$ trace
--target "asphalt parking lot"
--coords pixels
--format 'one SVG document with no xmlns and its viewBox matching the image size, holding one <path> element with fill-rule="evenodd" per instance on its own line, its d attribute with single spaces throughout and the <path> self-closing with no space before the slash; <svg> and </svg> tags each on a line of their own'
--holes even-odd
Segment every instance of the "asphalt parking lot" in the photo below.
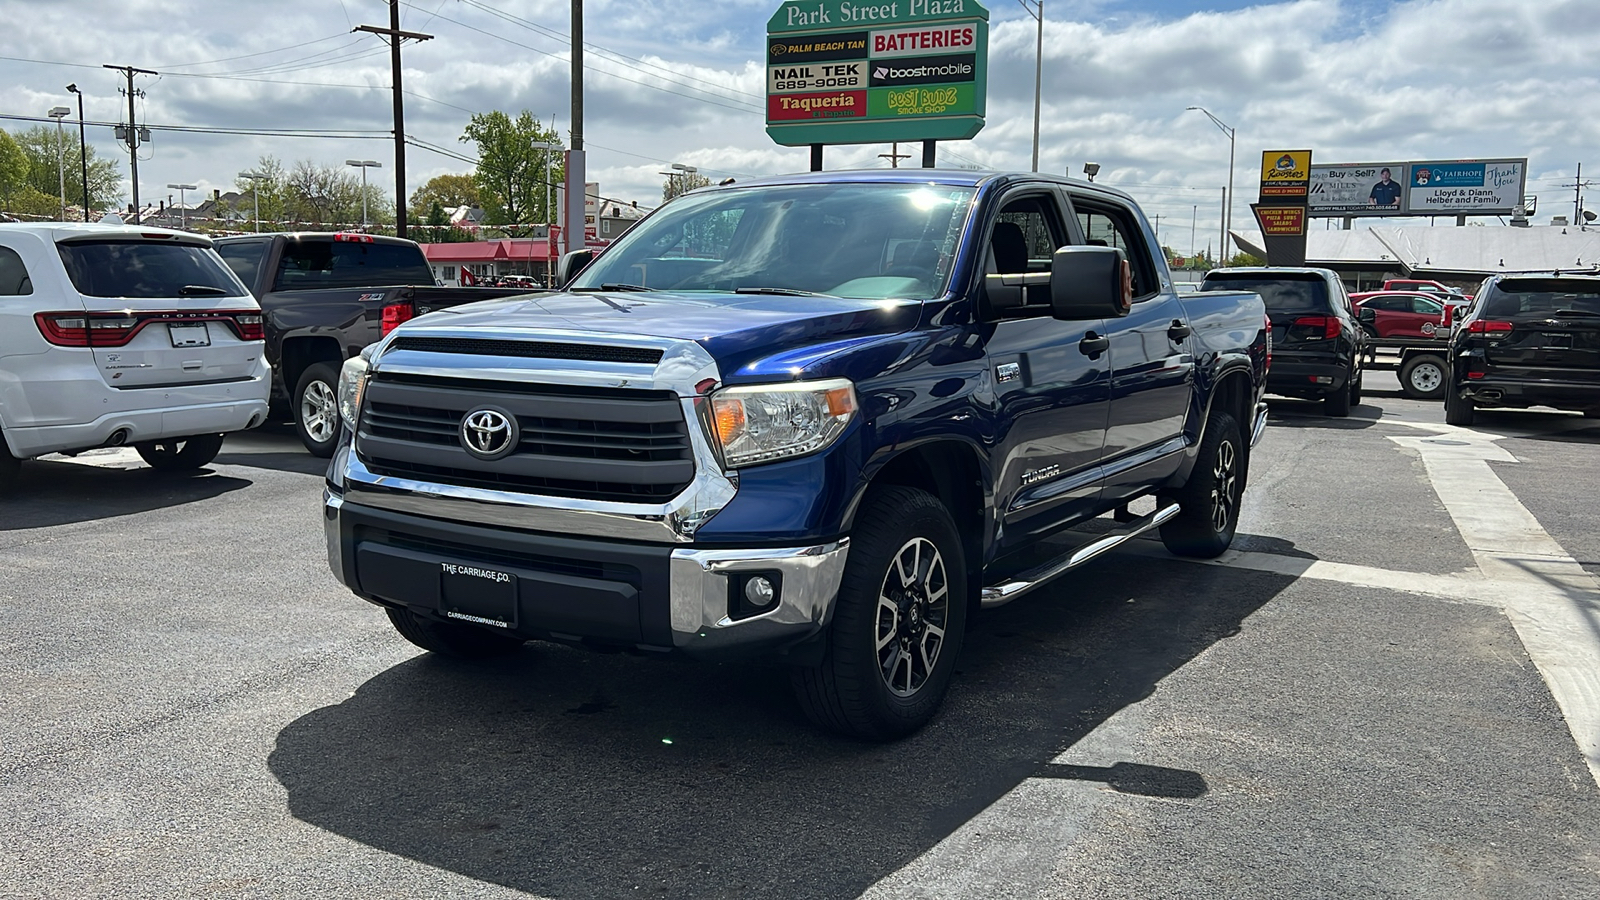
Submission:
<svg viewBox="0 0 1600 900">
<path fill-rule="evenodd" d="M 1485 413 L 1471 431 L 1444 426 L 1442 406 L 1403 399 L 1390 375 L 1377 375 L 1351 419 L 1322 419 L 1315 405 L 1274 399 L 1234 551 L 1216 563 L 1181 562 L 1145 540 L 975 622 L 945 712 L 924 732 L 894 745 L 864 745 L 818 734 L 797 710 L 778 667 L 633 659 L 536 644 L 510 660 L 461 666 L 420 654 L 328 575 L 318 515 L 321 468 L 284 429 L 239 435 L 199 477 L 160 477 L 120 450 L 30 464 L 18 495 L 0 504 L 0 682 L 0 896 L 31 897 L 1045 897 L 1600 897 L 1600 513 L 1587 499 L 1600 485 L 1600 422 L 1552 412 Z"/>
</svg>

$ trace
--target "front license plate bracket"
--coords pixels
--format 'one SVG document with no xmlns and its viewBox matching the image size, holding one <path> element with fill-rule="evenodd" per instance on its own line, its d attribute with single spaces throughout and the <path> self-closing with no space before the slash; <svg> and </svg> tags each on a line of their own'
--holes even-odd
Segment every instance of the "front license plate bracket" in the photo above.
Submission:
<svg viewBox="0 0 1600 900">
<path fill-rule="evenodd" d="M 509 630 L 517 627 L 518 597 L 518 580 L 514 574 L 472 565 L 445 562 L 440 564 L 440 613 L 448 618 Z"/>
</svg>

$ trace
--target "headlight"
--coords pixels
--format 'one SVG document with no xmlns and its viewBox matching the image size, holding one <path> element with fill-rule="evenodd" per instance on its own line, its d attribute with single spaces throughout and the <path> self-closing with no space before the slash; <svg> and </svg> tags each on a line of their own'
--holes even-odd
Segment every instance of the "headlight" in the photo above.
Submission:
<svg viewBox="0 0 1600 900">
<path fill-rule="evenodd" d="M 856 413 L 857 406 L 853 383 L 841 378 L 799 383 L 726 388 L 713 394 L 710 400 L 713 432 L 721 446 L 725 464 L 734 467 L 804 455 L 826 447 L 839 437 Z"/>
<path fill-rule="evenodd" d="M 349 359 L 342 366 L 339 378 L 338 390 L 339 412 L 346 426 L 355 431 L 363 394 L 370 366 L 364 355 Z"/>
</svg>

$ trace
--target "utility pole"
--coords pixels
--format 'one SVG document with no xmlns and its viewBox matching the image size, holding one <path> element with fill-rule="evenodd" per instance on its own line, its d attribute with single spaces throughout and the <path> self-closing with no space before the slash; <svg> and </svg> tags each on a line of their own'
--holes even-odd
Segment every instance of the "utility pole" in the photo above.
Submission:
<svg viewBox="0 0 1600 900">
<path fill-rule="evenodd" d="M 401 42 L 408 38 L 419 42 L 431 39 L 432 35 L 415 32 L 402 31 L 399 27 L 399 0 L 388 0 L 390 8 L 389 28 L 363 25 L 351 30 L 385 36 L 389 40 L 393 88 L 393 114 L 395 150 L 395 175 L 397 212 L 396 219 L 396 235 L 405 239 L 407 230 L 407 218 L 405 184 L 405 143 L 401 55 L 400 48 Z"/>
<path fill-rule="evenodd" d="M 911 154 L 898 154 L 898 142 L 892 143 L 892 150 L 890 154 L 878 154 L 878 158 L 886 158 L 890 159 L 892 168 L 898 168 L 898 159 L 910 159 Z"/>
<path fill-rule="evenodd" d="M 583 21 L 583 0 L 571 0 L 571 116 L 572 128 L 566 176 L 566 251 L 585 248 L 587 244 L 585 213 L 586 205 L 586 172 L 583 139 L 583 43 L 582 39 Z"/>
<path fill-rule="evenodd" d="M 141 130 L 136 127 L 135 118 L 135 97 L 144 97 L 144 92 L 133 87 L 134 74 L 158 75 L 156 71 L 140 69 L 130 66 L 119 66 L 104 64 L 102 67 L 122 72 L 127 80 L 127 88 L 123 91 L 128 98 L 129 121 L 124 135 L 130 154 L 130 176 L 133 205 L 133 224 L 137 224 L 140 216 L 139 187 L 137 161 L 137 152 L 141 139 L 149 140 L 148 128 Z"/>
</svg>

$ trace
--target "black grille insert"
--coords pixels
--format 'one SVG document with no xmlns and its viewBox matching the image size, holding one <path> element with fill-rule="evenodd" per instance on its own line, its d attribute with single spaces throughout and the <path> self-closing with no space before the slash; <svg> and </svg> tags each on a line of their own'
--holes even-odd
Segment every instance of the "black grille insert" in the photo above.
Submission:
<svg viewBox="0 0 1600 900">
<path fill-rule="evenodd" d="M 396 339 L 389 349 L 393 351 L 408 350 L 422 352 L 527 358 L 540 358 L 655 365 L 664 355 L 660 349 L 606 346 L 553 342 L 491 339 L 402 337 Z"/>
</svg>

